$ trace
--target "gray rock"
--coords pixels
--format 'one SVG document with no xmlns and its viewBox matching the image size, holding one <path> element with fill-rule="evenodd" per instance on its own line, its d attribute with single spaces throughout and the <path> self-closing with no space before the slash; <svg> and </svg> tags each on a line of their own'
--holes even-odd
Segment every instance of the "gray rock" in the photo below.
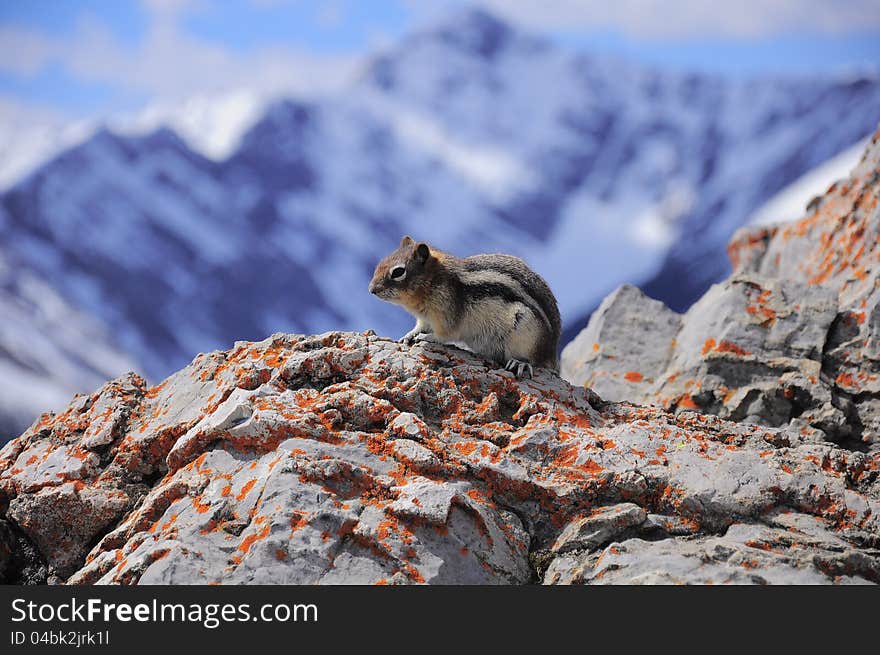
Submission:
<svg viewBox="0 0 880 655">
<path fill-rule="evenodd" d="M 681 328 L 681 317 L 660 302 L 649 298 L 632 285 L 623 285 L 607 297 L 593 315 L 587 327 L 563 349 L 561 361 L 561 375 L 573 384 L 588 386 L 602 397 L 610 400 L 637 399 L 643 397 L 655 384 L 666 370 L 674 349 L 674 341 Z"/>
<path fill-rule="evenodd" d="M 732 238 L 729 250 L 735 274 L 710 290 L 682 317 L 630 287 L 622 287 L 604 301 L 587 326 L 562 353 L 562 373 L 573 384 L 588 384 L 609 400 L 658 405 L 672 411 L 697 411 L 736 421 L 777 427 L 788 426 L 803 439 L 880 447 L 880 291 L 877 284 L 877 239 L 880 234 L 880 144 L 876 135 L 850 178 L 832 186 L 819 203 L 812 203 L 805 217 L 791 224 L 743 229 Z"/>
<path fill-rule="evenodd" d="M 647 541 L 637 538 L 609 545 L 600 553 L 571 555 L 555 559 L 545 575 L 545 583 L 632 584 L 829 584 L 862 584 L 880 579 L 880 569 L 877 558 L 866 554 L 841 541 L 826 530 L 815 536 L 792 529 L 785 530 L 758 524 L 734 524 L 720 537 L 705 536 Z"/>
<path fill-rule="evenodd" d="M 679 516 L 671 516 L 651 513 L 646 515 L 646 520 L 640 525 L 641 531 L 648 533 L 653 533 L 660 532 L 672 536 L 680 536 L 693 534 L 699 532 L 699 526 L 695 521 L 689 520 Z"/>
<path fill-rule="evenodd" d="M 10 503 L 7 514 L 38 547 L 46 561 L 59 575 L 67 576 L 78 566 L 86 552 L 86 546 L 104 529 L 118 520 L 129 505 L 129 498 L 120 491 L 99 486 L 80 486 L 72 481 L 58 486 L 48 486 L 34 493 L 17 495 Z"/>
<path fill-rule="evenodd" d="M 643 523 L 647 517 L 646 511 L 641 507 L 632 503 L 623 503 L 609 507 L 602 507 L 595 510 L 590 514 L 576 519 L 568 524 L 553 544 L 551 549 L 553 553 L 561 554 L 573 550 L 593 550 L 628 530 Z"/>
</svg>

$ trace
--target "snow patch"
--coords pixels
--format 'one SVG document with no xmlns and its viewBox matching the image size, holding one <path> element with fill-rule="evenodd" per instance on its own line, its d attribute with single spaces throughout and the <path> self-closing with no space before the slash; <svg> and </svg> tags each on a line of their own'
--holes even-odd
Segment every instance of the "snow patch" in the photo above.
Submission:
<svg viewBox="0 0 880 655">
<path fill-rule="evenodd" d="M 746 223 L 756 225 L 795 221 L 806 214 L 806 207 L 813 198 L 824 193 L 834 182 L 847 177 L 859 162 L 869 139 L 863 139 L 802 176 L 773 196 L 753 214 Z"/>
</svg>

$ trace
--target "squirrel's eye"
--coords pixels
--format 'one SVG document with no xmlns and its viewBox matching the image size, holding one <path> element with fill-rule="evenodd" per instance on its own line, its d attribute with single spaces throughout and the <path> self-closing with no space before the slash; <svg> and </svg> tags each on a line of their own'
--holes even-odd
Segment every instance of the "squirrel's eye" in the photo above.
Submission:
<svg viewBox="0 0 880 655">
<path fill-rule="evenodd" d="M 391 270 L 390 275 L 390 279 L 398 281 L 404 279 L 406 272 L 405 267 L 397 266 Z"/>
</svg>

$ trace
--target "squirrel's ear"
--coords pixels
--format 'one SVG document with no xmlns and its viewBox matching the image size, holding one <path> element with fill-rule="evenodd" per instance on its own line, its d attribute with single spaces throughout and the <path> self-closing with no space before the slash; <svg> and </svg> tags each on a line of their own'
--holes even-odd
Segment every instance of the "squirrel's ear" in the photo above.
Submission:
<svg viewBox="0 0 880 655">
<path fill-rule="evenodd" d="M 417 245 L 415 251 L 415 256 L 418 261 L 424 262 L 429 258 L 430 252 L 428 245 L 422 242 Z"/>
<path fill-rule="evenodd" d="M 414 241 L 413 240 L 410 236 L 406 235 L 402 239 L 400 243 L 400 247 L 404 247 L 407 246 L 412 245 Z"/>
</svg>

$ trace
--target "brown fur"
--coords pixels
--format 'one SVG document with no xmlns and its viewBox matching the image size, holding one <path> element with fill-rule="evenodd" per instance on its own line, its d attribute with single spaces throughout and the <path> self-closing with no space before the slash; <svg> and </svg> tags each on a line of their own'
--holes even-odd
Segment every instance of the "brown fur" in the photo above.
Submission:
<svg viewBox="0 0 880 655">
<path fill-rule="evenodd" d="M 398 248 L 377 264 L 370 286 L 371 293 L 403 307 L 417 318 L 416 327 L 403 338 L 411 339 L 420 332 L 432 332 L 442 340 L 463 342 L 473 350 L 502 364 L 518 361 L 558 370 L 557 351 L 561 327 L 555 299 L 546 282 L 519 259 L 508 255 L 479 255 L 462 259 L 414 241 L 408 236 L 403 238 Z"/>
</svg>

